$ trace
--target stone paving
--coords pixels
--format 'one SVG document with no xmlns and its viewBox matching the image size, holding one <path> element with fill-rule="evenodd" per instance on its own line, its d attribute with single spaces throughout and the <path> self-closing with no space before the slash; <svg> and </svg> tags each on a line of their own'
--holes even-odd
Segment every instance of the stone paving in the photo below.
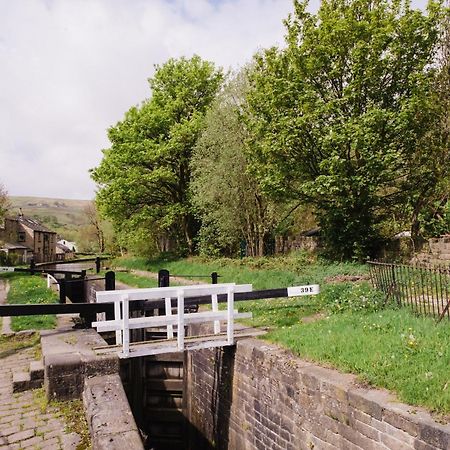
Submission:
<svg viewBox="0 0 450 450">
<path fill-rule="evenodd" d="M 44 406 L 34 391 L 27 391 L 19 393 L 13 393 L 12 384 L 12 373 L 16 371 L 24 371 L 28 370 L 30 362 L 35 359 L 35 348 L 18 350 L 15 354 L 0 359 L 0 450 L 30 449 L 53 450 L 61 450 L 82 449 L 78 444 L 80 440 L 78 434 L 65 432 L 64 418 L 56 406 Z"/>
</svg>

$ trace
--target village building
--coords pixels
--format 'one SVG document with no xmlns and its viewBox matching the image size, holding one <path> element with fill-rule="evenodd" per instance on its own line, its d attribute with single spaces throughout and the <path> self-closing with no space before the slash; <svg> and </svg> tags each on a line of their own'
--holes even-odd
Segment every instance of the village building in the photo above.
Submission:
<svg viewBox="0 0 450 450">
<path fill-rule="evenodd" d="M 74 258 L 74 250 L 62 244 L 61 244 L 59 240 L 56 244 L 56 261 L 62 261 Z"/>
<path fill-rule="evenodd" d="M 65 239 L 61 239 L 57 241 L 57 244 L 60 244 L 66 247 L 72 251 L 74 253 L 78 252 L 77 251 L 77 245 L 75 242 L 66 240 Z"/>
<path fill-rule="evenodd" d="M 54 261 L 56 258 L 56 233 L 48 229 L 36 220 L 20 214 L 16 217 L 6 217 L 4 223 L 4 228 L 0 232 L 0 250 L 6 253 L 10 256 L 13 254 L 18 255 L 19 262 L 28 263 L 33 258 L 36 263 Z"/>
</svg>

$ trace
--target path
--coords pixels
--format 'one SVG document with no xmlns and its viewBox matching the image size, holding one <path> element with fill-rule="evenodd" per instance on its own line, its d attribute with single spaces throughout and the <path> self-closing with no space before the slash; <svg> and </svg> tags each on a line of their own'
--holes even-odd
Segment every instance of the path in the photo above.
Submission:
<svg viewBox="0 0 450 450">
<path fill-rule="evenodd" d="M 44 406 L 42 390 L 38 396 L 36 391 L 27 391 L 19 393 L 13 393 L 12 384 L 12 372 L 22 372 L 28 368 L 31 361 L 35 359 L 35 348 L 22 349 L 10 356 L 0 359 L 0 450 L 30 449 L 53 450 L 66 450 L 76 449 L 80 439 L 77 434 L 65 432 L 65 420 L 57 406 Z"/>
<path fill-rule="evenodd" d="M 193 280 L 185 278 L 180 277 L 176 277 L 170 276 L 170 280 L 181 285 L 185 285 L 208 284 L 210 283 L 210 277 L 206 275 L 205 279 L 199 280 Z M 120 268 L 116 268 L 119 270 L 127 271 L 135 275 L 147 278 L 154 279 L 158 279 L 158 273 L 147 271 L 134 269 Z"/>
<path fill-rule="evenodd" d="M 0 305 L 5 304 L 6 304 L 6 300 L 9 289 L 9 283 L 5 280 L 0 279 Z M 11 318 L 9 317 L 3 317 L 1 321 L 1 334 L 10 334 L 12 333 L 11 326 Z"/>
</svg>

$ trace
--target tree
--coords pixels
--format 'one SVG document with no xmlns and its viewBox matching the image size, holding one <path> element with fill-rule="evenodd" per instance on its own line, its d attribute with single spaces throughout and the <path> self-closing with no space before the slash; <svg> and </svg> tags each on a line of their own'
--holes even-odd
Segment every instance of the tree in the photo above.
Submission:
<svg viewBox="0 0 450 450">
<path fill-rule="evenodd" d="M 6 214 L 10 207 L 10 204 L 7 191 L 5 187 L 0 183 L 0 223 L 2 222 Z"/>
<path fill-rule="evenodd" d="M 262 256 L 265 252 L 265 245 L 272 234 L 276 222 L 278 208 L 261 191 L 259 184 L 247 171 L 247 160 L 244 149 L 248 133 L 240 117 L 248 83 L 246 73 L 242 72 L 228 82 L 215 101 L 207 114 L 205 128 L 197 143 L 191 163 L 193 178 L 191 185 L 194 203 L 201 219 L 200 242 L 200 251 L 207 254 L 237 254 L 241 240 L 246 240 L 247 254 L 251 256 Z"/>
<path fill-rule="evenodd" d="M 255 58 L 256 69 L 251 80 L 253 88 L 249 93 L 246 120 L 254 138 L 249 148 L 252 170 L 268 193 L 276 197 L 289 197 L 314 205 L 329 252 L 332 256 L 345 259 L 373 255 L 381 238 L 381 226 L 387 217 L 407 205 L 406 197 L 415 194 L 417 186 L 413 181 L 418 173 L 426 173 L 434 159 L 435 146 L 425 148 L 424 139 L 437 114 L 432 86 L 435 75 L 434 62 L 442 9 L 438 3 L 429 3 L 428 14 L 410 9 L 408 1 L 362 0 L 323 0 L 317 14 L 307 13 L 307 2 L 294 1 L 295 13 L 286 21 L 287 33 L 285 50 L 269 49 Z M 418 172 L 417 160 L 427 163 Z"/>
<path fill-rule="evenodd" d="M 87 220 L 87 225 L 85 225 L 81 231 L 79 238 L 79 246 L 83 252 L 84 251 L 98 253 L 103 253 L 106 251 L 107 241 L 108 240 L 109 251 L 111 251 L 112 244 L 111 233 L 108 233 L 109 229 L 108 225 L 100 216 L 96 206 L 95 202 L 91 201 L 83 209 L 83 211 Z"/>
<path fill-rule="evenodd" d="M 450 233 L 450 227 L 450 127 L 450 11 L 447 7 L 441 26 L 437 68 L 437 75 L 433 85 L 436 99 L 434 110 L 434 123 L 425 137 L 424 148 L 434 147 L 434 161 L 424 165 L 428 168 L 427 173 L 414 179 L 416 195 L 410 198 L 412 214 L 412 227 L 413 235 L 423 235 L 427 237 Z M 419 160 L 415 162 L 419 167 L 424 162 Z M 423 172 L 422 169 L 415 172 Z"/>
<path fill-rule="evenodd" d="M 105 216 L 111 219 L 118 234 L 133 240 L 133 236 L 142 235 L 161 250 L 169 243 L 174 243 L 178 247 L 186 247 L 190 253 L 193 249 L 193 240 L 199 225 L 192 212 L 188 189 L 190 178 L 190 161 L 192 150 L 203 127 L 205 114 L 221 83 L 222 73 L 211 63 L 194 56 L 190 59 L 171 59 L 162 66 L 157 66 L 154 77 L 148 81 L 153 95 L 141 105 L 130 109 L 123 120 L 109 130 L 110 148 L 105 151 L 101 165 L 92 171 L 92 177 L 99 185 L 97 203 Z"/>
</svg>

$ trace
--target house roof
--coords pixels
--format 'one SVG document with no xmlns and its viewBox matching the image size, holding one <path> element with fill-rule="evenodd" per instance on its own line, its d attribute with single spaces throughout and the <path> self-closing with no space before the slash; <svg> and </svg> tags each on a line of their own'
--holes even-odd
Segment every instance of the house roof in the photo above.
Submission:
<svg viewBox="0 0 450 450">
<path fill-rule="evenodd" d="M 21 215 L 15 218 L 11 217 L 8 219 L 13 220 L 14 220 L 29 228 L 34 231 L 52 233 L 56 234 L 56 232 L 50 230 L 43 225 L 38 221 L 35 219 Z"/>
<path fill-rule="evenodd" d="M 23 245 L 17 244 L 8 243 L 4 242 L 6 243 L 0 243 L 0 248 L 8 250 L 20 249 L 24 249 L 32 251 L 29 247 Z"/>
<path fill-rule="evenodd" d="M 56 246 L 57 253 L 62 253 L 60 252 L 69 253 L 73 251 L 68 247 L 58 242 L 57 241 Z M 61 252 L 57 251 L 60 250 Z"/>
</svg>

